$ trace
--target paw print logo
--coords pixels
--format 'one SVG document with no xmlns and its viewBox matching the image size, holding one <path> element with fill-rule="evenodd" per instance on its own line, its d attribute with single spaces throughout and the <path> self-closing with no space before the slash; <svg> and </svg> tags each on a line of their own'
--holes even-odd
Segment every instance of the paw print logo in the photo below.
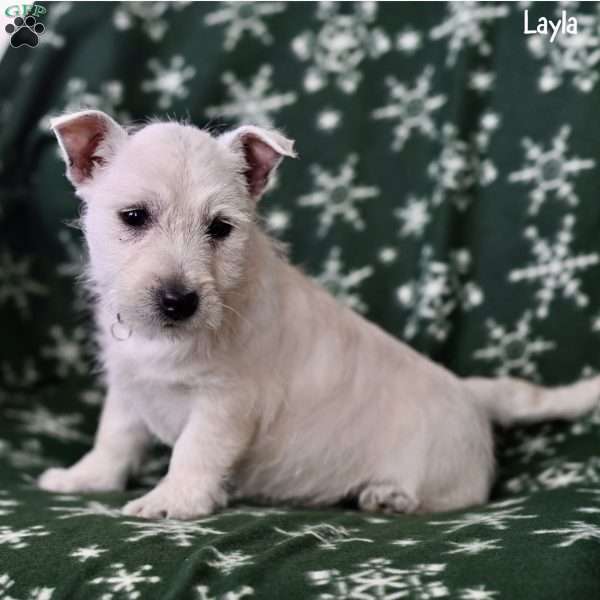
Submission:
<svg viewBox="0 0 600 600">
<path fill-rule="evenodd" d="M 10 36 L 10 45 L 15 48 L 26 45 L 32 48 L 37 46 L 39 42 L 39 36 L 43 34 L 45 30 L 44 25 L 37 21 L 36 17 L 29 15 L 24 19 L 19 16 L 14 19 L 13 24 L 6 25 L 5 30 Z"/>
</svg>

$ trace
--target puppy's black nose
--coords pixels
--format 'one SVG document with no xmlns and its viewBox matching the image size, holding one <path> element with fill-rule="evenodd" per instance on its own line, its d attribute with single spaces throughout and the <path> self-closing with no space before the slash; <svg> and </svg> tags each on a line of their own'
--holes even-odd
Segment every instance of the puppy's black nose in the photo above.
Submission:
<svg viewBox="0 0 600 600">
<path fill-rule="evenodd" d="M 174 288 L 166 288 L 159 291 L 159 304 L 162 314 L 169 319 L 173 321 L 181 321 L 190 318 L 196 312 L 199 302 L 199 298 L 197 292 L 188 292 Z"/>
</svg>

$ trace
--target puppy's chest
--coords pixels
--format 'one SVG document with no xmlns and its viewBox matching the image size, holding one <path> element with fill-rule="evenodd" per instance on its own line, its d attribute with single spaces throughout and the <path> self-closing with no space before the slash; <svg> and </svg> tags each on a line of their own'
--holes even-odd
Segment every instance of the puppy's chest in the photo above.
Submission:
<svg viewBox="0 0 600 600">
<path fill-rule="evenodd" d="M 154 381 L 153 384 L 143 385 L 132 396 L 137 412 L 153 435 L 166 444 L 172 446 L 180 435 L 188 421 L 194 405 L 197 399 L 191 390 L 181 385 L 162 385 Z"/>
</svg>

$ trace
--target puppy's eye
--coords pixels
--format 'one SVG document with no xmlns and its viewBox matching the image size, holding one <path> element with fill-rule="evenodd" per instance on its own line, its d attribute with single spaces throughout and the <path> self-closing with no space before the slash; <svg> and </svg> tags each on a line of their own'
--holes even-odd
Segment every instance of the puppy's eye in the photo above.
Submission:
<svg viewBox="0 0 600 600">
<path fill-rule="evenodd" d="M 208 235 L 214 240 L 220 240 L 224 239 L 229 236 L 233 228 L 233 226 L 219 217 L 215 217 L 209 225 L 207 229 Z"/>
<path fill-rule="evenodd" d="M 144 226 L 148 223 L 150 216 L 146 208 L 132 208 L 120 211 L 119 216 L 122 221 L 128 226 L 132 228 L 140 228 Z"/>
</svg>

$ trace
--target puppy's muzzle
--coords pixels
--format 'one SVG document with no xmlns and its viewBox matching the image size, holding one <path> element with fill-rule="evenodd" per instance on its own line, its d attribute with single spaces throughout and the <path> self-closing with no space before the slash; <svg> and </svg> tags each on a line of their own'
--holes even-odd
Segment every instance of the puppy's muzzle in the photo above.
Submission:
<svg viewBox="0 0 600 600">
<path fill-rule="evenodd" d="M 158 306 L 161 313 L 167 320 L 176 322 L 188 319 L 194 315 L 197 310 L 199 303 L 199 295 L 195 292 L 173 287 L 163 288 L 158 291 Z"/>
</svg>

